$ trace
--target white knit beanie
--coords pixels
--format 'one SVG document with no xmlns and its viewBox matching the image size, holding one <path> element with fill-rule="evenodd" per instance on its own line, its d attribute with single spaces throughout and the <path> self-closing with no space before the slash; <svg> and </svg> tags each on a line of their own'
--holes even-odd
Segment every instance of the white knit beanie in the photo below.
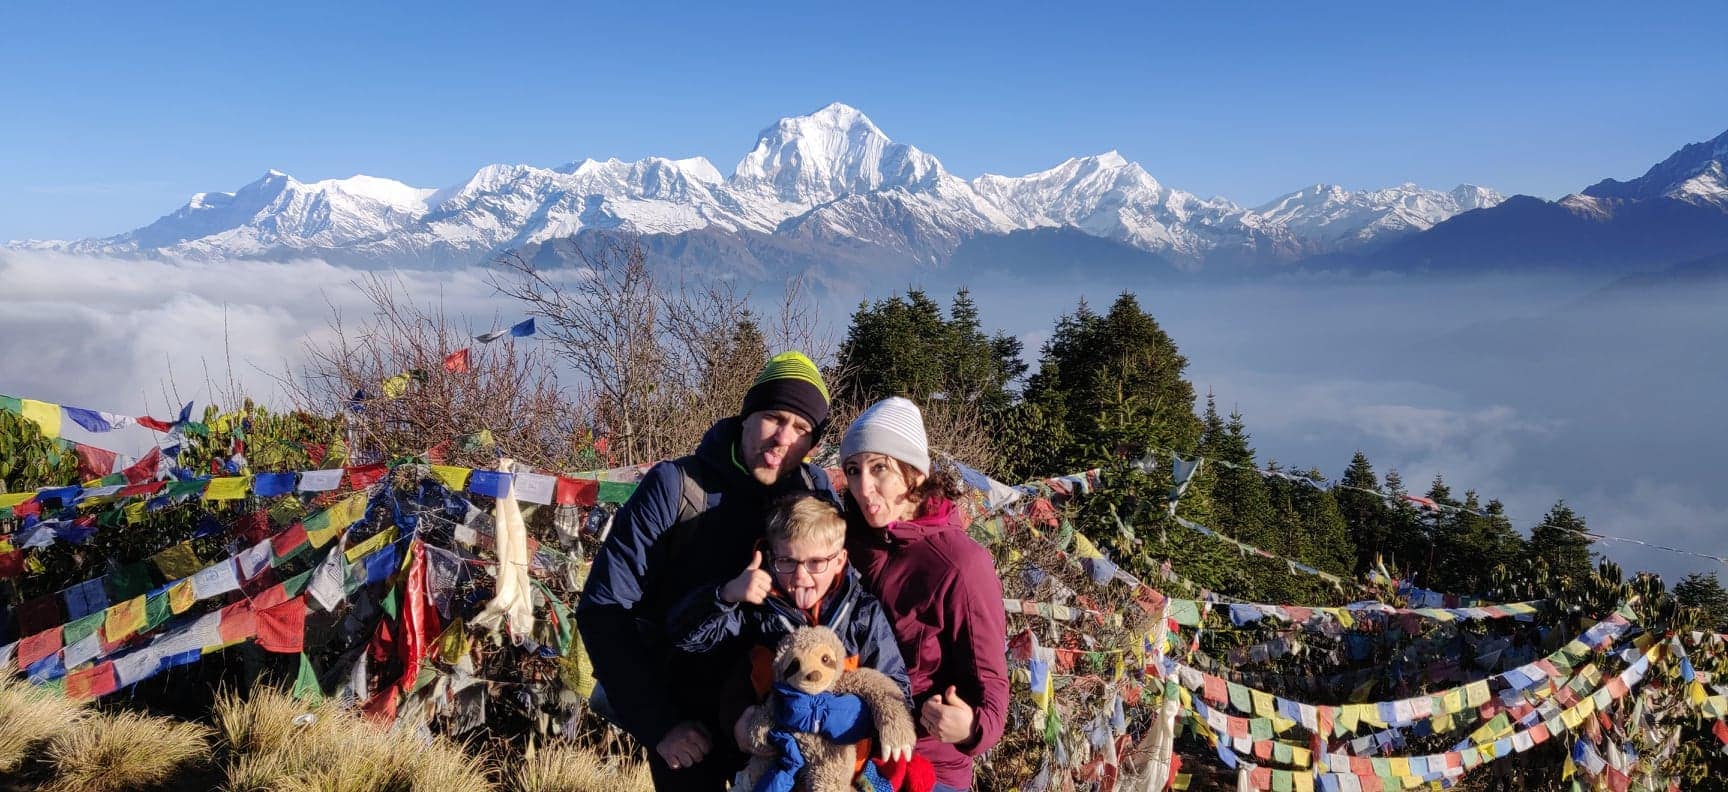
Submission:
<svg viewBox="0 0 1728 792">
<path fill-rule="evenodd" d="M 853 421 L 844 434 L 840 448 L 841 462 L 858 453 L 879 453 L 907 463 L 924 475 L 929 475 L 930 463 L 927 438 L 920 409 L 912 401 L 899 397 L 889 397 L 870 406 Z"/>
</svg>

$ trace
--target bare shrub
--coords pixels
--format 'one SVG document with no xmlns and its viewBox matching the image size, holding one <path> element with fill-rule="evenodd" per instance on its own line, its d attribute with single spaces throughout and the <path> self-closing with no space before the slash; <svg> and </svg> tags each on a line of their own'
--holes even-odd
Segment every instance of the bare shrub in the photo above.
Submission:
<svg viewBox="0 0 1728 792">
<path fill-rule="evenodd" d="M 343 415 L 349 428 L 351 451 L 377 458 L 432 452 L 452 463 L 483 467 L 498 456 L 480 436 L 483 429 L 499 447 L 517 458 L 547 468 L 558 468 L 571 457 L 576 428 L 586 423 L 586 410 L 564 398 L 547 352 L 538 344 L 517 344 L 510 337 L 488 344 L 479 343 L 466 332 L 458 330 L 438 306 L 423 308 L 413 303 L 401 281 L 373 274 L 356 285 L 374 306 L 373 315 L 353 326 L 334 307 L 331 311 L 329 341 L 308 343 L 308 362 L 301 379 L 289 384 L 297 406 L 314 413 Z M 463 349 L 469 350 L 468 369 L 453 371 L 445 369 L 445 356 Z M 386 380 L 406 374 L 408 381 L 386 386 Z"/>
<path fill-rule="evenodd" d="M 590 250 L 576 250 L 585 266 L 544 270 L 514 252 L 500 257 L 492 285 L 501 293 L 523 302 L 531 315 L 544 320 L 543 331 L 558 358 L 573 370 L 583 403 L 592 403 L 597 425 L 608 434 L 614 463 L 635 464 L 687 453 L 715 420 L 736 414 L 743 397 L 769 353 L 770 336 L 749 306 L 749 295 L 729 280 L 690 277 L 668 287 L 657 280 L 639 243 L 611 239 Z M 821 344 L 811 301 L 796 280 L 788 288 L 770 328 L 775 349 L 800 349 L 819 361 L 831 355 L 832 344 Z"/>
</svg>

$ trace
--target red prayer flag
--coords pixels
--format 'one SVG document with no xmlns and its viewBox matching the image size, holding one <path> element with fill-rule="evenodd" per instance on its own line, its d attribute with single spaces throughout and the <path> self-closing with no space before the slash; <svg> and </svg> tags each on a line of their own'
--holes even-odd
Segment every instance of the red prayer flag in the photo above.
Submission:
<svg viewBox="0 0 1728 792">
<path fill-rule="evenodd" d="M 360 489 L 382 480 L 388 473 L 388 466 L 384 463 L 376 463 L 368 465 L 345 467 L 349 483 L 353 488 Z"/>
<path fill-rule="evenodd" d="M 447 372 L 458 373 L 465 373 L 470 371 L 471 360 L 470 355 L 470 349 L 466 348 L 447 355 L 443 360 L 443 367 Z"/>
<path fill-rule="evenodd" d="M 71 672 L 66 676 L 65 691 L 68 698 L 95 698 L 117 689 L 117 682 L 112 662 L 104 661 L 88 669 Z"/>
<path fill-rule="evenodd" d="M 153 496 L 165 486 L 165 482 L 159 481 L 150 482 L 130 485 L 123 488 L 116 493 L 116 497 L 126 498 L 144 496 Z"/>
<path fill-rule="evenodd" d="M 219 635 L 223 644 L 231 644 L 255 636 L 257 632 L 257 622 L 249 600 L 239 600 L 222 609 L 219 625 Z"/>
<path fill-rule="evenodd" d="M 596 505 L 599 486 L 598 480 L 575 479 L 559 476 L 555 485 L 554 503 L 558 505 L 567 505 L 592 506 Z"/>
<path fill-rule="evenodd" d="M 172 423 L 163 421 L 147 416 L 138 416 L 135 423 L 159 432 L 170 432 L 172 429 Z"/>
<path fill-rule="evenodd" d="M 275 557 L 279 559 L 290 556 L 309 541 L 307 534 L 302 523 L 296 522 L 286 530 L 271 538 L 272 551 Z"/>
<path fill-rule="evenodd" d="M 267 651 L 283 653 L 300 653 L 304 646 L 306 608 L 304 594 L 271 607 L 256 611 L 257 644 Z"/>
<path fill-rule="evenodd" d="M 24 559 L 22 550 L 11 550 L 0 553 L 0 579 L 21 577 L 23 573 Z"/>
<path fill-rule="evenodd" d="M 21 519 L 27 516 L 40 516 L 41 504 L 39 500 L 33 498 L 29 500 L 12 507 L 14 518 Z"/>
<path fill-rule="evenodd" d="M 158 470 L 161 454 L 160 448 L 153 447 L 139 461 L 121 471 L 121 473 L 130 484 L 140 484 L 154 478 Z"/>
<path fill-rule="evenodd" d="M 1718 719 L 1713 728 L 1713 733 L 1726 745 L 1728 745 L 1728 720 Z"/>
<path fill-rule="evenodd" d="M 118 455 L 113 451 L 79 443 L 74 443 L 74 449 L 78 462 L 78 471 L 82 480 L 96 479 L 109 475 L 113 470 Z"/>
<path fill-rule="evenodd" d="M 251 604 L 255 612 L 268 608 L 272 608 L 289 600 L 284 583 L 279 583 L 251 597 Z"/>
<path fill-rule="evenodd" d="M 24 669 L 62 649 L 62 635 L 60 626 L 28 636 L 19 641 L 16 650 L 16 658 L 19 669 Z"/>
</svg>

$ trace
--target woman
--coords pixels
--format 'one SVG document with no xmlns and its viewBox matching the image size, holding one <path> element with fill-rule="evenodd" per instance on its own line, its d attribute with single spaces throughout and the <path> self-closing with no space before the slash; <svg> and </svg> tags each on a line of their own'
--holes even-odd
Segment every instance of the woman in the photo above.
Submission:
<svg viewBox="0 0 1728 792">
<path fill-rule="evenodd" d="M 1009 691 L 1006 663 L 1006 623 L 1001 585 L 988 552 L 966 535 L 964 513 L 955 501 L 961 491 L 953 468 L 932 469 L 922 415 L 914 403 L 895 396 L 872 405 L 851 424 L 841 442 L 841 458 L 847 484 L 848 552 L 867 589 L 879 599 L 891 622 L 908 670 L 920 731 L 916 752 L 932 763 L 940 788 L 970 789 L 973 758 L 990 749 L 1003 734 Z"/>
</svg>

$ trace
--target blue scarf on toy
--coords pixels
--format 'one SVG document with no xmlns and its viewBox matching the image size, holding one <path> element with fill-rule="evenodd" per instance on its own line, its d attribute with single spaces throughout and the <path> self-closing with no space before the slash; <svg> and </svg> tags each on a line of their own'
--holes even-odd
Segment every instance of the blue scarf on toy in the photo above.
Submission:
<svg viewBox="0 0 1728 792">
<path fill-rule="evenodd" d="M 794 787 L 797 774 L 806 762 L 793 735 L 797 733 L 814 733 L 836 743 L 851 744 L 870 737 L 874 726 L 861 699 L 857 695 L 825 693 L 810 695 L 784 683 L 775 683 L 774 690 L 776 694 L 771 713 L 776 727 L 768 732 L 768 739 L 780 752 L 773 770 L 759 779 L 753 792 L 790 792 Z"/>
</svg>

